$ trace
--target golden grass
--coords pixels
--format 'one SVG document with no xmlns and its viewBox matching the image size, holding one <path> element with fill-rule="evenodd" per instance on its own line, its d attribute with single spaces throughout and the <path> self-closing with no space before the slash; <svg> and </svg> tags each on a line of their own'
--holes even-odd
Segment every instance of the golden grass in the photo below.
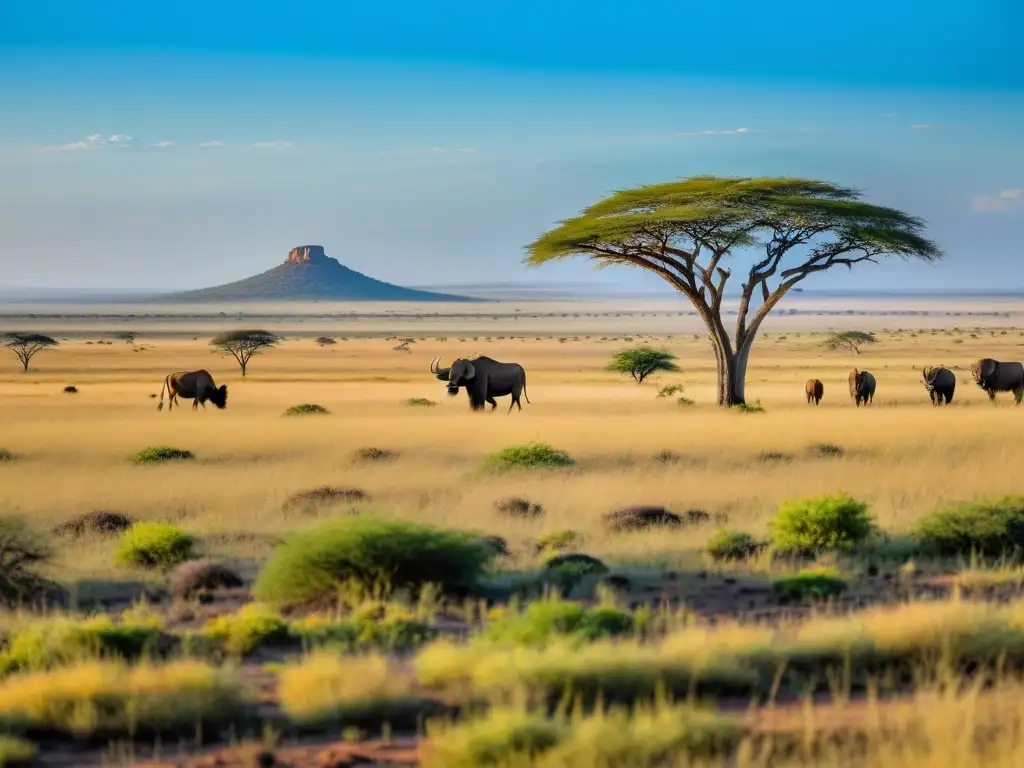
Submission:
<svg viewBox="0 0 1024 768">
<path fill-rule="evenodd" d="M 14 675 L 0 683 L 0 721 L 10 725 L 79 736 L 101 734 L 129 735 L 195 728 L 206 722 L 225 722 L 237 717 L 243 706 L 242 688 L 233 671 L 227 668 L 217 668 L 195 661 L 179 661 L 159 666 L 145 664 L 129 667 L 115 662 L 89 662 L 52 671 Z"/>
<path fill-rule="evenodd" d="M 264 559 L 268 550 L 259 535 L 292 532 L 318 520 L 281 510 L 283 501 L 294 492 L 326 484 L 364 489 L 387 515 L 505 536 L 523 564 L 528 541 L 552 530 L 571 528 L 583 534 L 582 549 L 602 558 L 694 565 L 714 526 L 686 527 L 675 533 L 615 535 L 605 532 L 600 515 L 621 505 L 647 503 L 728 513 L 730 527 L 761 535 L 776 506 L 785 499 L 844 490 L 870 504 L 872 514 L 885 529 L 902 530 L 941 503 L 1013 492 L 1024 464 L 1015 435 L 1007 429 L 1008 401 L 992 408 L 963 367 L 953 407 L 933 409 L 913 367 L 938 361 L 965 366 L 983 354 L 1014 360 L 1017 335 L 961 334 L 953 338 L 941 331 L 884 335 L 860 356 L 823 351 L 819 336 L 774 334 L 756 346 L 748 377 L 748 396 L 762 400 L 767 414 L 724 413 L 710 404 L 714 388 L 713 360 L 703 341 L 684 334 L 657 342 L 677 352 L 683 372 L 639 386 L 600 369 L 622 341 L 585 341 L 418 342 L 412 354 L 396 354 L 383 339 L 352 340 L 327 349 L 293 338 L 254 360 L 249 377 L 241 379 L 233 362 L 212 354 L 203 340 L 155 339 L 137 354 L 128 345 L 90 346 L 69 339 L 23 375 L 10 365 L 0 370 L 2 446 L 19 457 L 0 466 L 0 504 L 49 525 L 94 508 L 118 509 L 148 520 L 167 520 L 210 539 L 208 551 Z M 448 398 L 426 369 L 432 356 L 479 352 L 525 364 L 531 400 L 522 413 L 469 414 L 464 397 Z M 157 411 L 153 398 L 168 371 L 206 366 L 230 388 L 228 409 Z M 481 470 L 484 455 L 506 446 L 540 441 L 569 452 L 579 463 L 574 469 L 489 474 Z M 94 541 L 87 546 L 61 543 L 60 573 L 76 578 L 117 578 L 111 563 L 112 542 Z M 134 467 L 124 457 L 155 443 L 193 450 L 198 460 L 183 465 Z M 857 411 L 849 400 L 845 376 L 854 365 L 874 371 L 880 385 L 874 407 Z M 490 510 L 496 498 L 517 494 L 542 504 L 547 513 L 536 521 L 501 518 Z M 698 405 L 687 409 L 655 396 L 661 384 L 680 381 Z M 321 419 L 282 418 L 285 407 L 316 401 L 332 411 Z M 819 408 L 804 404 L 802 383 L 812 375 L 825 381 L 825 398 Z M 394 450 L 399 456 L 390 462 L 356 461 L 351 454 L 365 445 Z M 818 459 L 810 446 L 827 441 L 847 451 L 841 459 Z M 436 399 L 439 407 L 410 410 L 403 401 L 416 395 Z M 666 449 L 684 457 L 680 463 L 661 463 L 655 456 Z M 764 461 L 765 453 L 791 454 L 792 461 Z M 63 394 L 67 383 L 76 383 L 79 395 Z"/>
</svg>

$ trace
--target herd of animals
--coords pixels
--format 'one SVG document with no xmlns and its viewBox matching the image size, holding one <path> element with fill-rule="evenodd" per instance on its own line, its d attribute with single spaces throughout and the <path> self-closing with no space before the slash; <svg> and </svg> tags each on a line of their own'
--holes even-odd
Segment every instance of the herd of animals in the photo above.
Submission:
<svg viewBox="0 0 1024 768">
<path fill-rule="evenodd" d="M 439 357 L 431 361 L 429 370 L 437 379 L 447 383 L 448 396 L 456 396 L 460 388 L 465 389 L 472 411 L 481 411 L 489 404 L 493 412 L 497 407 L 496 397 L 511 396 L 510 413 L 514 405 L 521 411 L 520 396 L 526 396 L 526 370 L 518 363 L 502 363 L 484 355 L 470 359 L 458 358 L 449 367 L 441 368 Z M 165 393 L 169 394 L 169 411 L 180 398 L 193 400 L 193 411 L 210 400 L 219 410 L 227 406 L 227 385 L 217 386 L 211 374 L 205 370 L 171 373 L 164 379 L 158 410 L 163 408 Z M 1024 397 L 1024 365 L 1019 362 L 1002 362 L 989 358 L 984 358 L 971 365 L 974 382 L 986 392 L 992 401 L 998 392 L 1012 392 L 1018 405 Z M 922 370 L 923 382 L 934 405 L 951 404 L 956 386 L 956 375 L 944 366 L 928 367 Z M 871 405 L 876 389 L 876 379 L 870 372 L 854 369 L 849 376 L 849 391 L 857 407 Z M 820 379 L 809 379 L 805 387 L 807 402 L 818 406 L 825 392 Z"/>
<path fill-rule="evenodd" d="M 1024 364 L 1017 362 L 1002 362 L 989 358 L 984 358 L 971 365 L 971 373 L 976 384 L 987 393 L 990 400 L 994 400 L 998 392 L 1012 392 L 1018 405 L 1024 397 Z M 943 366 L 926 366 L 922 372 L 923 381 L 933 405 L 951 404 L 956 387 L 956 376 L 951 370 Z M 876 379 L 870 372 L 854 369 L 849 376 L 849 392 L 857 407 L 870 405 L 876 390 Z M 819 405 L 825 389 L 820 379 L 811 379 L 806 382 L 805 391 L 808 404 Z"/>
</svg>

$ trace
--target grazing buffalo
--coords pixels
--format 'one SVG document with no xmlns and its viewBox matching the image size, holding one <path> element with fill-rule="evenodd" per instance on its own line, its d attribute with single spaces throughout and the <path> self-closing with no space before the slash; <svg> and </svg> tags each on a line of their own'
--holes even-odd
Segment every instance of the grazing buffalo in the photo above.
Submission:
<svg viewBox="0 0 1024 768">
<path fill-rule="evenodd" d="M 1001 362 L 988 358 L 984 358 L 971 365 L 971 370 L 975 381 L 988 395 L 990 400 L 994 401 L 997 392 L 1013 392 L 1015 401 L 1019 405 L 1024 395 L 1024 366 L 1019 362 Z"/>
<path fill-rule="evenodd" d="M 876 387 L 876 381 L 874 376 L 870 372 L 854 369 L 849 376 L 849 381 L 850 393 L 858 408 L 862 403 L 866 406 L 872 402 Z"/>
<path fill-rule="evenodd" d="M 821 381 L 817 379 L 811 379 L 806 382 L 805 389 L 808 405 L 812 402 L 816 405 L 818 405 L 823 395 L 823 385 Z"/>
<path fill-rule="evenodd" d="M 523 367 L 515 363 L 502 363 L 487 357 L 481 356 L 471 359 L 456 359 L 449 368 L 439 368 L 440 358 L 433 360 L 429 369 L 439 380 L 447 382 L 447 391 L 450 396 L 456 396 L 460 387 L 465 387 L 473 411 L 483 410 L 485 402 L 492 406 L 492 411 L 498 407 L 494 397 L 511 395 L 512 401 L 509 408 L 509 413 L 515 405 L 521 412 L 520 395 L 526 396 L 526 402 L 531 403 L 526 395 L 526 375 Z"/>
<path fill-rule="evenodd" d="M 170 374 L 166 377 L 162 388 L 158 410 L 162 410 L 165 390 L 169 395 L 168 410 L 172 410 L 178 396 L 193 399 L 193 411 L 201 404 L 205 410 L 205 401 L 209 400 L 219 409 L 225 408 L 227 397 L 227 384 L 217 387 L 211 374 L 205 370 L 189 372 L 178 372 Z"/>
<path fill-rule="evenodd" d="M 934 405 L 948 404 L 952 401 L 956 385 L 956 378 L 954 373 L 943 366 L 934 367 L 925 366 L 922 373 L 925 386 Z"/>
</svg>

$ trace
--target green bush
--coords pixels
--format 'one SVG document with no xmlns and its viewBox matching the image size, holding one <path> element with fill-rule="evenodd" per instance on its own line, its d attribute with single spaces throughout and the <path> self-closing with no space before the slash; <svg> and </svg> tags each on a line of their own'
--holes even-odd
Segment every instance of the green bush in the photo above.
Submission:
<svg viewBox="0 0 1024 768">
<path fill-rule="evenodd" d="M 849 549 L 869 536 L 873 528 L 867 505 L 843 493 L 833 496 L 827 495 L 782 503 L 769 524 L 774 546 L 780 552 L 808 552 Z"/>
<path fill-rule="evenodd" d="M 750 414 L 757 413 L 764 413 L 765 410 L 758 399 L 752 404 L 742 403 L 730 407 L 737 412 Z"/>
<path fill-rule="evenodd" d="M 134 463 L 143 465 L 148 464 L 154 464 L 172 461 L 189 461 L 195 458 L 194 454 L 190 451 L 169 446 L 164 445 L 151 447 L 142 450 L 133 455 L 131 459 Z"/>
<path fill-rule="evenodd" d="M 508 447 L 486 457 L 485 466 L 490 469 L 503 470 L 518 468 L 558 468 L 572 466 L 575 462 L 566 452 L 558 450 L 547 444 L 535 443 L 526 445 Z"/>
<path fill-rule="evenodd" d="M 427 622 L 400 606 L 370 604 L 359 609 L 350 617 L 339 620 L 324 620 L 314 615 L 293 624 L 291 631 L 303 640 L 304 645 L 315 647 L 340 647 L 348 652 L 375 649 L 387 651 L 399 651 L 417 648 L 435 638 L 436 632 Z"/>
<path fill-rule="evenodd" d="M 403 587 L 417 588 L 432 582 L 447 591 L 462 591 L 476 587 L 494 553 L 493 549 L 475 534 L 441 530 L 429 526 L 357 516 L 289 537 L 275 550 L 252 589 L 257 599 L 276 605 L 287 605 L 316 600 L 336 599 L 338 588 L 345 583 L 357 583 L 367 588 L 387 591 Z"/>
<path fill-rule="evenodd" d="M 802 571 L 792 576 L 779 579 L 773 585 L 773 591 L 778 599 L 783 602 L 797 602 L 808 598 L 819 599 L 826 599 L 840 595 L 846 588 L 846 582 L 833 571 L 820 569 Z"/>
<path fill-rule="evenodd" d="M 16 456 L 13 452 L 5 449 L 0 449 L 0 462 L 11 462 L 15 460 Z"/>
<path fill-rule="evenodd" d="M 749 534 L 741 531 L 719 530 L 708 540 L 707 551 L 712 560 L 719 561 L 741 560 L 753 556 L 764 548 L 764 544 L 759 541 Z"/>
<path fill-rule="evenodd" d="M 136 659 L 155 649 L 163 635 L 161 622 L 154 620 L 138 622 L 126 621 L 117 624 L 108 616 L 98 616 L 86 620 L 58 617 L 32 621 L 16 629 L 7 641 L 7 648 L 0 658 L 0 665 L 6 671 L 40 670 L 91 659 L 112 657 L 127 659 Z"/>
<path fill-rule="evenodd" d="M 219 616 L 208 622 L 203 633 L 218 646 L 230 654 L 240 656 L 248 654 L 262 646 L 282 642 L 289 638 L 289 625 L 280 615 L 264 606 L 257 604 L 249 604 L 241 608 L 237 613 Z"/>
<path fill-rule="evenodd" d="M 35 759 L 38 749 L 36 745 L 24 739 L 10 735 L 0 735 L 0 766 L 31 765 Z"/>
<path fill-rule="evenodd" d="M 284 413 L 285 416 L 305 415 L 326 414 L 331 412 L 325 407 L 317 404 L 307 403 L 303 403 L 289 408 Z"/>
<path fill-rule="evenodd" d="M 512 646 L 543 646 L 554 637 L 567 635 L 589 640 L 628 633 L 633 629 L 633 620 L 630 615 L 609 607 L 600 607 L 588 610 L 578 603 L 559 600 L 541 600 L 530 603 L 522 612 L 505 611 L 500 617 L 489 622 L 482 635 L 484 640 Z"/>
<path fill-rule="evenodd" d="M 544 556 L 551 556 L 571 548 L 581 542 L 581 535 L 575 531 L 569 529 L 552 531 L 542 535 L 537 541 L 535 547 L 537 554 Z"/>
<path fill-rule="evenodd" d="M 115 562 L 120 566 L 141 569 L 153 569 L 166 570 L 193 557 L 196 539 L 173 525 L 153 522 L 139 522 L 126 531 L 119 539 L 114 555 Z"/>
<path fill-rule="evenodd" d="M 959 504 L 936 510 L 919 522 L 915 534 L 916 540 L 924 547 L 942 555 L 968 555 L 973 552 L 978 555 L 996 557 L 1024 547 L 1024 496 L 1008 496 L 1000 499 Z"/>
<path fill-rule="evenodd" d="M 436 406 L 437 402 L 421 397 L 410 397 L 404 403 L 409 406 L 420 407 L 429 407 Z"/>
<path fill-rule="evenodd" d="M 430 745 L 428 760 L 425 764 L 429 768 L 479 768 L 485 766 L 533 765 L 533 758 L 555 747 L 565 739 L 567 729 L 560 723 L 540 713 L 531 714 L 514 710 L 492 709 L 482 718 L 450 724 L 435 722 L 429 725 Z"/>
<path fill-rule="evenodd" d="M 45 595 L 49 584 L 36 570 L 46 564 L 52 559 L 52 550 L 47 541 L 22 517 L 13 515 L 0 516 L 0 602 L 10 605 L 32 600 Z"/>
</svg>

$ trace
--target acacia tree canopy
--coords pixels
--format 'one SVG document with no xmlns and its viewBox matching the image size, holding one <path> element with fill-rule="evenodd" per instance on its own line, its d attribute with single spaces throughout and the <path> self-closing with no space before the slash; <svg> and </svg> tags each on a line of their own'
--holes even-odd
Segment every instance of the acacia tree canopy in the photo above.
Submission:
<svg viewBox="0 0 1024 768">
<path fill-rule="evenodd" d="M 646 377 L 658 372 L 676 372 L 680 370 L 675 363 L 676 356 L 665 350 L 661 350 L 648 347 L 634 347 L 616 353 L 607 367 L 608 371 L 629 374 L 639 383 L 643 382 Z"/>
<path fill-rule="evenodd" d="M 933 261 L 943 256 L 937 246 L 924 236 L 924 221 L 901 211 L 862 202 L 859 191 L 828 182 L 793 178 L 736 178 L 701 176 L 617 192 L 549 231 L 527 247 L 526 263 L 536 265 L 571 256 L 587 256 L 603 266 L 621 264 L 639 267 L 655 273 L 691 301 L 707 328 L 717 361 L 719 405 L 737 405 L 745 402 L 744 386 L 749 350 L 764 319 L 792 287 L 815 273 L 892 256 Z M 743 268 L 734 331 L 730 337 L 723 316 L 723 300 L 737 257 L 754 254 Z"/>
<path fill-rule="evenodd" d="M 265 330 L 239 330 L 219 334 L 211 340 L 210 344 L 233 356 L 241 367 L 242 377 L 246 376 L 248 362 L 252 356 L 267 348 L 275 346 L 280 339 L 275 335 Z"/>
<path fill-rule="evenodd" d="M 22 333 L 8 333 L 3 338 L 4 345 L 14 353 L 23 366 L 23 371 L 27 372 L 31 360 L 39 351 L 58 345 L 57 341 L 51 337 L 42 334 Z"/>
</svg>

